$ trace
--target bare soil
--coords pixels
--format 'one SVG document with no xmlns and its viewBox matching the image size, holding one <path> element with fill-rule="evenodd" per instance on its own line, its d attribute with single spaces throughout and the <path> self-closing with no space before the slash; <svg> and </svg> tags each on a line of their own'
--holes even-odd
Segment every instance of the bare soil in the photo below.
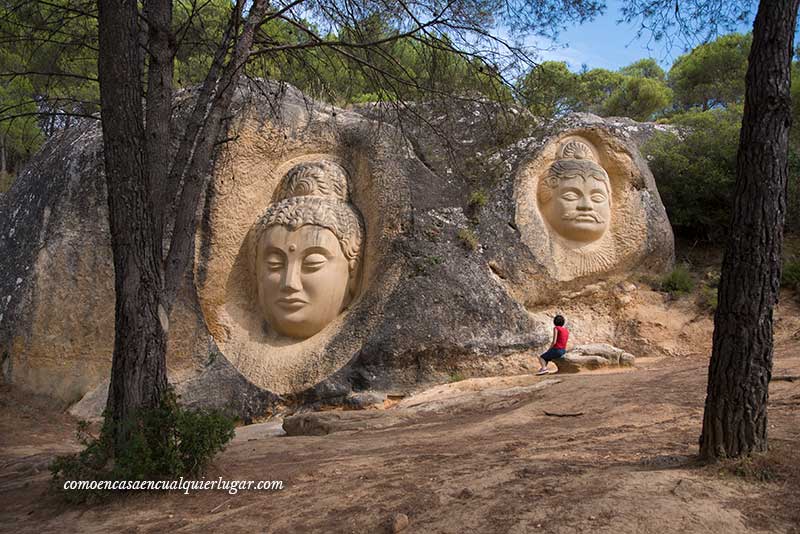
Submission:
<svg viewBox="0 0 800 534">
<path fill-rule="evenodd" d="M 638 359 L 636 371 L 550 375 L 561 382 L 490 408 L 476 406 L 450 415 L 435 414 L 386 428 L 369 428 L 320 436 L 278 437 L 244 431 L 215 462 L 208 479 L 283 480 L 284 490 L 230 494 L 220 491 L 181 492 L 123 495 L 108 503 L 89 506 L 68 505 L 48 488 L 47 464 L 57 454 L 78 450 L 74 419 L 46 408 L 46 403 L 7 387 L 0 391 L 0 531 L 5 532 L 298 532 L 387 532 L 396 513 L 406 514 L 411 522 L 404 532 L 512 532 L 704 533 L 773 532 L 800 533 L 800 381 L 774 380 L 770 387 L 770 453 L 752 460 L 703 466 L 696 458 L 706 384 L 711 322 L 685 301 L 665 302 L 661 311 L 653 298 L 642 300 L 643 314 L 664 313 L 663 327 L 647 333 L 650 341 L 673 356 Z M 788 293 L 777 311 L 774 377 L 800 376 L 800 310 Z M 488 380 L 481 388 L 508 387 L 509 378 L 495 384 Z M 530 384 L 540 378 L 520 377 L 516 382 Z M 544 413 L 581 414 L 573 417 L 551 417 Z"/>
</svg>

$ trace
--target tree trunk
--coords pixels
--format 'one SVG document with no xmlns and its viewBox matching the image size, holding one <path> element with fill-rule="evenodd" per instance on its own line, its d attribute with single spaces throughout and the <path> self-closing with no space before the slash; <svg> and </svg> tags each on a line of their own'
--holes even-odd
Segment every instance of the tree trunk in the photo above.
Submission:
<svg viewBox="0 0 800 534">
<path fill-rule="evenodd" d="M 130 426 L 138 409 L 158 406 L 167 387 L 165 354 L 167 331 L 166 314 L 160 300 L 163 284 L 161 272 L 161 244 L 156 241 L 156 225 L 151 202 L 149 176 L 146 168 L 142 100 L 142 65 L 140 59 L 137 22 L 138 10 L 136 0 L 99 0 L 99 43 L 98 70 L 100 85 L 105 167 L 108 192 L 109 216 L 115 272 L 115 336 L 110 389 L 107 407 L 112 424 L 115 450 L 122 451 L 130 436 Z"/>
<path fill-rule="evenodd" d="M 726 457 L 738 457 L 766 450 L 768 386 L 772 372 L 773 338 L 772 310 L 778 298 L 788 170 L 788 133 L 791 120 L 790 93 L 790 75 L 794 32 L 799 0 L 761 0 L 755 21 L 746 82 L 745 104 L 737 158 L 736 189 L 730 235 L 723 262 L 710 365 L 700 448 L 701 457 L 711 460 Z"/>
<path fill-rule="evenodd" d="M 0 176 L 5 175 L 7 172 L 6 149 L 5 136 L 0 134 Z"/>
<path fill-rule="evenodd" d="M 147 49 L 148 53 L 146 115 L 146 166 L 149 177 L 156 230 L 155 240 L 161 245 L 163 237 L 164 218 L 171 204 L 167 196 L 167 184 L 170 167 L 170 150 L 172 139 L 172 100 L 174 56 L 176 44 L 172 28 L 172 0 L 145 0 L 144 5 L 144 16 L 147 22 Z"/>
</svg>

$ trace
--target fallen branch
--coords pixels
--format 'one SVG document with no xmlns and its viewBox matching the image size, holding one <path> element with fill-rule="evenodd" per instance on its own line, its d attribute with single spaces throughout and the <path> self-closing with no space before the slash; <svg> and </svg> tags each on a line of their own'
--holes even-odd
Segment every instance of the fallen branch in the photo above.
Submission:
<svg viewBox="0 0 800 534">
<path fill-rule="evenodd" d="M 568 413 L 559 413 L 544 411 L 545 416 L 562 417 L 576 417 L 584 415 L 584 412 Z"/>
<path fill-rule="evenodd" d="M 776 375 L 778 376 L 773 376 L 771 380 L 774 381 L 785 381 L 789 382 L 800 381 L 800 375 Z"/>
</svg>

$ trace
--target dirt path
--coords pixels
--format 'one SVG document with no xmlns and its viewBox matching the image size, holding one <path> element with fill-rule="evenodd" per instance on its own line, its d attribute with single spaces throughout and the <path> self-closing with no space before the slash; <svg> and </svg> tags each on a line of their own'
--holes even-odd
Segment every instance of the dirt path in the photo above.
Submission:
<svg viewBox="0 0 800 534">
<path fill-rule="evenodd" d="M 774 450 L 765 462 L 743 465 L 756 473 L 774 472 L 775 479 L 766 482 L 736 476 L 718 466 L 699 466 L 695 461 L 705 388 L 707 360 L 698 356 L 645 362 L 634 372 L 558 376 L 562 381 L 495 411 L 471 410 L 455 416 L 432 416 L 419 423 L 392 428 L 337 433 L 318 437 L 272 437 L 234 442 L 218 459 L 208 478 L 283 480 L 286 488 L 276 492 L 241 492 L 234 496 L 218 491 L 132 495 L 101 506 L 69 507 L 47 492 L 46 464 L 55 452 L 74 450 L 69 417 L 37 409 L 35 403 L 9 390 L 2 391 L 0 475 L 0 531 L 7 532 L 301 532 L 384 532 L 394 513 L 406 513 L 411 523 L 406 532 L 458 533 L 463 532 L 643 533 L 682 532 L 800 532 L 800 382 L 773 381 L 770 393 L 770 440 Z M 795 338 L 796 320 L 782 322 L 775 360 L 775 375 L 800 375 L 800 341 Z M 547 417 L 543 411 L 584 412 L 578 417 Z"/>
</svg>

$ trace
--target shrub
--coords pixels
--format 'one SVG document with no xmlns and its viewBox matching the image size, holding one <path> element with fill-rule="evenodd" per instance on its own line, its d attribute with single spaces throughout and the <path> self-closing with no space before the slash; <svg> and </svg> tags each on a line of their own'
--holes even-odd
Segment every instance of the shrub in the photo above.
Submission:
<svg viewBox="0 0 800 534">
<path fill-rule="evenodd" d="M 671 272 L 662 278 L 660 286 L 660 289 L 671 294 L 690 293 L 694 287 L 694 281 L 689 271 L 685 265 L 677 265 Z"/>
<path fill-rule="evenodd" d="M 782 270 L 781 281 L 782 286 L 796 291 L 800 290 L 800 261 L 796 260 L 789 260 L 784 263 Z"/>
<path fill-rule="evenodd" d="M 469 199 L 469 206 L 475 208 L 480 208 L 486 205 L 488 201 L 488 195 L 481 188 L 472 192 Z"/>
<path fill-rule="evenodd" d="M 454 383 L 459 382 L 465 380 L 465 376 L 461 373 L 459 372 L 455 372 L 449 376 L 448 381 L 450 383 Z"/>
<path fill-rule="evenodd" d="M 457 236 L 461 241 L 464 246 L 470 250 L 476 250 L 479 244 L 478 239 L 474 232 L 467 228 L 463 228 L 458 231 Z"/>
<path fill-rule="evenodd" d="M 718 305 L 718 288 L 707 285 L 703 285 L 700 292 L 699 301 L 699 305 L 704 308 L 708 309 L 710 311 L 715 311 Z"/>
<path fill-rule="evenodd" d="M 10 189 L 15 177 L 13 174 L 5 172 L 0 171 L 0 193 L 4 193 Z"/>
<path fill-rule="evenodd" d="M 658 189 L 672 224 L 677 234 L 692 238 L 715 240 L 724 238 L 730 221 L 735 180 L 735 166 L 742 109 L 739 105 L 726 109 L 716 109 L 702 112 L 694 111 L 680 114 L 672 117 L 672 123 L 680 128 L 681 135 L 669 132 L 658 132 L 642 148 L 658 185 Z"/>
<path fill-rule="evenodd" d="M 234 436 L 234 421 L 218 411 L 199 411 L 186 409 L 178 405 L 176 395 L 170 390 L 165 395 L 159 407 L 143 411 L 131 418 L 132 434 L 124 450 L 114 455 L 110 424 L 107 417 L 98 437 L 90 436 L 87 422 L 79 422 L 77 433 L 78 439 L 86 447 L 80 453 L 57 457 L 50 466 L 53 487 L 73 503 L 101 500 L 109 496 L 109 490 L 63 490 L 64 482 L 70 480 L 110 480 L 168 480 L 183 477 L 197 477 L 205 470 L 215 454 L 221 451 Z"/>
</svg>

